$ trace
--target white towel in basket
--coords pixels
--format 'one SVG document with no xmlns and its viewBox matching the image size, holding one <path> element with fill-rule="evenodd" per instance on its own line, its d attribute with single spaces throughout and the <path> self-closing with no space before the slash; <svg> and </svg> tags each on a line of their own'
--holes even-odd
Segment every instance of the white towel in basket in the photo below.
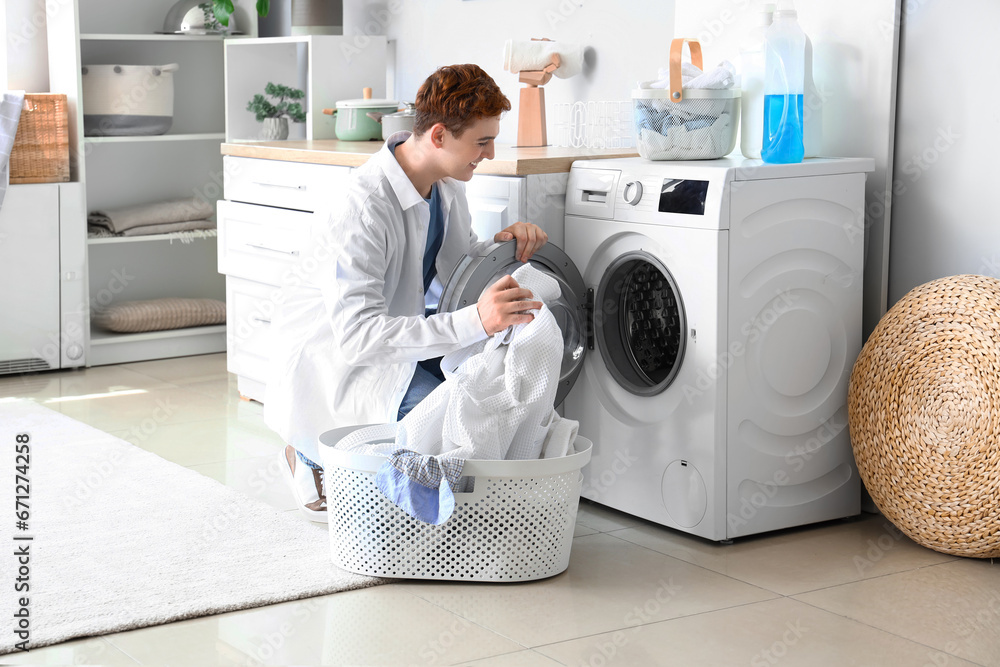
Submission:
<svg viewBox="0 0 1000 667">
<path fill-rule="evenodd" d="M 358 453 L 391 456 L 397 465 L 391 460 L 382 466 L 381 475 L 398 477 L 399 471 L 406 475 L 412 484 L 385 484 L 391 491 L 386 496 L 403 509 L 414 506 L 413 493 L 427 494 L 426 488 L 441 492 L 442 503 L 451 490 L 445 492 L 440 477 L 425 460 L 404 470 L 398 458 L 403 450 L 427 457 L 498 460 L 539 458 L 551 424 L 563 350 L 563 336 L 548 306 L 543 304 L 531 322 L 509 328 L 480 343 L 445 356 L 440 364 L 446 379 L 398 424 L 394 442 L 359 441 L 360 435 L 346 439 L 338 447 Z M 561 294 L 556 279 L 526 264 L 512 274 L 520 286 L 531 290 L 536 300 L 549 304 Z M 443 520 L 443 507 L 419 502 L 415 518 L 426 521 L 426 517 Z M 431 469 L 432 477 L 417 477 L 416 470 L 424 474 Z M 568 449 L 552 443 L 552 451 Z"/>
</svg>

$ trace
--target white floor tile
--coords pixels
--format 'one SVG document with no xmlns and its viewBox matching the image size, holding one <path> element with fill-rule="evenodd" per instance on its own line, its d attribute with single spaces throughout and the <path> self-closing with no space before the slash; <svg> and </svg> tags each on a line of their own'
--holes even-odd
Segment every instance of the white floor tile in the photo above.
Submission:
<svg viewBox="0 0 1000 667">
<path fill-rule="evenodd" d="M 775 594 L 604 534 L 575 538 L 568 572 L 549 579 L 521 584 L 414 583 L 405 585 L 415 594 L 529 647 L 660 620 L 773 598 Z"/>
<path fill-rule="evenodd" d="M 842 667 L 846 665 L 866 665 L 874 667 L 910 667 L 926 665 L 972 665 L 922 645 L 786 598 L 782 598 L 728 609 L 606 633 L 541 647 L 535 650 L 569 665 L 683 665 L 687 667 L 711 667 L 748 664 L 754 667 Z"/>
<path fill-rule="evenodd" d="M 736 540 L 734 544 L 722 545 L 698 539 L 669 529 L 648 525 L 613 532 L 615 536 L 769 590 L 788 595 L 950 561 L 955 559 L 914 544 L 882 516 L 864 515 L 861 519 L 793 529 Z"/>
<path fill-rule="evenodd" d="M 140 664 L 115 647 L 103 637 L 92 637 L 40 648 L 31 648 L 27 653 L 17 653 L 0 656 L 0 664 L 9 665 L 103 665 L 109 667 L 133 666 Z"/>
<path fill-rule="evenodd" d="M 798 595 L 796 599 L 835 613 L 933 647 L 939 651 L 985 665 L 1000 665 L 1000 564 L 970 559 L 965 559 Z"/>
</svg>

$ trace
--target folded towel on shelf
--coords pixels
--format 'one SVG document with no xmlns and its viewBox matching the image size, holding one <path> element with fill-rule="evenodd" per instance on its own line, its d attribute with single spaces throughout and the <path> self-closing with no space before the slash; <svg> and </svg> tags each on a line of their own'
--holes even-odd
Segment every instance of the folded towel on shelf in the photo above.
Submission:
<svg viewBox="0 0 1000 667">
<path fill-rule="evenodd" d="M 13 147 L 22 109 L 24 104 L 25 91 L 6 91 L 0 101 L 0 207 L 2 205 L 9 182 L 9 160 L 11 151 Z"/>
<path fill-rule="evenodd" d="M 215 212 L 215 204 L 196 198 L 187 198 L 113 209 L 104 209 L 91 212 L 88 216 L 88 224 L 107 228 L 116 233 L 125 231 L 138 227 L 201 220 L 211 217 Z"/>
<path fill-rule="evenodd" d="M 88 236 L 93 237 L 128 237 L 202 230 L 214 230 L 217 225 L 216 221 L 207 219 L 172 222 L 133 227 L 116 233 L 106 227 L 88 223 Z"/>
</svg>

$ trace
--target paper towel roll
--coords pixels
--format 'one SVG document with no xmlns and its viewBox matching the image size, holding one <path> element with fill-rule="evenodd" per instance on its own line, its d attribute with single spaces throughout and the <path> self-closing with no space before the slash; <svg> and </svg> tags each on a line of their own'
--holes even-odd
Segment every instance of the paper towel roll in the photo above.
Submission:
<svg viewBox="0 0 1000 667">
<path fill-rule="evenodd" d="M 512 73 L 517 73 L 523 70 L 529 71 L 541 70 L 551 62 L 551 56 L 554 52 L 560 56 L 561 64 L 553 74 L 560 78 L 568 78 L 580 73 L 582 69 L 584 60 L 584 47 L 574 44 L 549 41 L 523 41 L 507 40 L 504 49 L 504 69 Z"/>
</svg>

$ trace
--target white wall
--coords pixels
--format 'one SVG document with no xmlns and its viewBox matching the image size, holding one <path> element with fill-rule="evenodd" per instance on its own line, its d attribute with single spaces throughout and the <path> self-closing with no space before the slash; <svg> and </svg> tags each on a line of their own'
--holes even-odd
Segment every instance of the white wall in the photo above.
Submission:
<svg viewBox="0 0 1000 667">
<path fill-rule="evenodd" d="M 504 117 L 499 142 L 515 144 L 519 88 L 518 77 L 503 70 L 503 46 L 506 39 L 524 40 L 543 37 L 593 47 L 593 69 L 570 79 L 553 78 L 544 88 L 548 110 L 556 103 L 580 100 L 628 100 L 637 80 L 655 78 L 657 68 L 666 64 L 673 29 L 674 1 L 668 0 L 432 0 L 395 0 L 367 3 L 363 0 L 345 0 L 345 34 L 352 35 L 369 21 L 372 28 L 384 22 L 389 39 L 395 40 L 395 98 L 412 102 L 422 81 L 439 66 L 460 63 L 476 63 L 489 73 L 511 101 L 513 109 Z"/>
<path fill-rule="evenodd" d="M 1000 4 L 994 0 L 969 0 L 960 4 L 931 2 L 906 2 L 910 10 L 904 13 L 897 122 L 895 184 L 890 263 L 890 304 L 895 302 L 913 287 L 936 278 L 963 273 L 975 273 L 1000 278 L 1000 219 L 997 214 L 995 157 L 1000 151 L 1000 92 L 994 79 L 997 64 L 996 29 L 1000 22 Z"/>
<path fill-rule="evenodd" d="M 795 0 L 798 20 L 812 42 L 814 78 L 822 101 L 822 154 L 833 157 L 870 157 L 875 159 L 875 170 L 866 180 L 866 247 L 864 281 L 864 335 L 872 330 L 885 310 L 888 293 L 888 251 L 893 142 L 893 126 L 895 111 L 895 72 L 898 32 L 894 26 L 899 0 Z M 707 66 L 727 58 L 739 66 L 739 49 L 763 2 L 759 0 L 677 0 L 676 28 L 678 36 L 698 38 L 702 45 Z"/>
<path fill-rule="evenodd" d="M 49 91 L 46 27 L 45 20 L 45 0 L 4 0 L 4 8 L 0 11 L 6 15 L 6 29 L 1 33 L 5 38 L 4 55 L 6 59 L 6 64 L 0 61 L 7 78 L 5 89 L 23 89 L 29 92 L 45 92 Z"/>
</svg>

